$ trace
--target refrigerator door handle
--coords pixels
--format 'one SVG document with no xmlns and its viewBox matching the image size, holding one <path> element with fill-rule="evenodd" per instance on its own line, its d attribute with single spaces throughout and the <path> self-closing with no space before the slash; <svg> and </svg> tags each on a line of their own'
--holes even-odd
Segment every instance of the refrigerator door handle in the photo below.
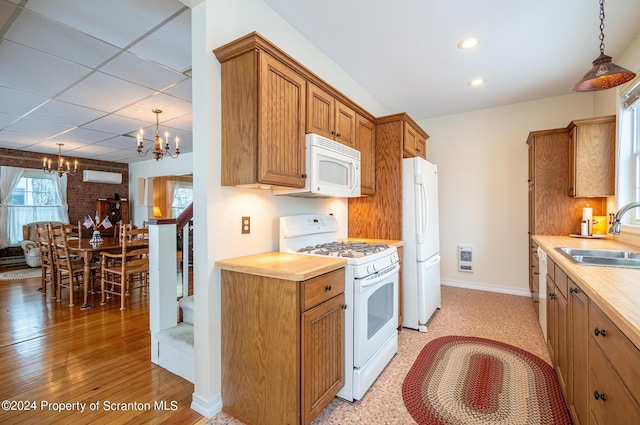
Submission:
<svg viewBox="0 0 640 425">
<path fill-rule="evenodd" d="M 425 183 L 422 175 L 416 175 L 415 178 L 418 200 L 417 205 L 418 209 L 417 214 L 417 232 L 416 236 L 418 245 L 424 243 L 424 237 L 426 233 L 428 224 L 428 200 Z"/>
</svg>

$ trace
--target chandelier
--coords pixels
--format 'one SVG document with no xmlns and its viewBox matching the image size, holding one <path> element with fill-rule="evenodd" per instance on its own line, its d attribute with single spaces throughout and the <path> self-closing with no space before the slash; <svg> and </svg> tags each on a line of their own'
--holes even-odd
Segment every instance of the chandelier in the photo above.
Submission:
<svg viewBox="0 0 640 425">
<path fill-rule="evenodd" d="M 60 178 L 65 174 L 72 176 L 77 172 L 78 164 L 77 160 L 74 161 L 74 167 L 72 172 L 69 161 L 65 161 L 61 154 L 61 147 L 65 145 L 62 143 L 56 143 L 59 149 L 58 162 L 57 170 L 52 167 L 52 160 L 45 157 L 43 161 L 43 169 L 45 173 L 52 174 L 57 173 Z M 66 164 L 66 169 L 64 168 Z"/>
<path fill-rule="evenodd" d="M 179 148 L 179 138 L 175 136 L 175 154 L 170 153 L 169 140 L 169 133 L 165 131 L 164 136 L 164 143 L 159 133 L 159 115 L 163 111 L 159 109 L 153 109 L 152 112 L 156 114 L 156 130 L 154 148 L 149 148 L 143 153 L 144 146 L 143 143 L 144 130 L 140 129 L 137 135 L 137 151 L 139 155 L 145 157 L 150 151 L 156 160 L 162 159 L 166 155 L 176 159 L 180 153 Z"/>
<path fill-rule="evenodd" d="M 635 77 L 635 73 L 617 65 L 612 62 L 612 58 L 604 53 L 604 0 L 600 0 L 600 56 L 592 62 L 593 67 L 584 75 L 583 79 L 573 85 L 572 90 L 578 92 L 584 92 L 608 89 L 619 85 L 631 80 Z"/>
</svg>

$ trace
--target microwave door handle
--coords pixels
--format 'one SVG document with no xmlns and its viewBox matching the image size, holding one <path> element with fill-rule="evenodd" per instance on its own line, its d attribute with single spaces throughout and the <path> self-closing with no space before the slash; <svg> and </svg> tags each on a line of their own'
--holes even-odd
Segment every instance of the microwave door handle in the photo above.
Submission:
<svg viewBox="0 0 640 425">
<path fill-rule="evenodd" d="M 360 183 L 356 181 L 357 178 L 356 165 L 354 161 L 351 161 L 352 180 L 352 184 L 350 190 L 352 194 L 356 189 L 359 184 Z"/>
</svg>

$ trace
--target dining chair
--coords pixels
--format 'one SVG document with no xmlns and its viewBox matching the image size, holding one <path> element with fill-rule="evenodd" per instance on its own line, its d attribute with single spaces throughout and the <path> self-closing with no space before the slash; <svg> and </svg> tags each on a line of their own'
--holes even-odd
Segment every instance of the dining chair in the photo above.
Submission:
<svg viewBox="0 0 640 425">
<path fill-rule="evenodd" d="M 130 284 L 137 280 L 143 289 L 147 288 L 149 265 L 148 228 L 135 228 L 128 230 L 124 226 L 121 236 L 121 251 L 118 253 L 113 253 L 105 252 L 101 253 L 101 280 L 102 298 L 101 305 L 106 305 L 106 298 L 111 298 L 111 295 L 116 295 L 121 297 L 120 309 L 123 310 L 127 307 L 125 302 L 129 289 Z"/>
<path fill-rule="evenodd" d="M 54 256 L 52 243 L 50 238 L 49 225 L 45 223 L 42 223 L 36 226 L 36 237 L 41 259 L 41 291 L 43 295 L 47 293 L 47 285 L 51 285 L 52 294 L 52 298 L 56 299 L 56 272 L 53 254 Z"/>
<path fill-rule="evenodd" d="M 75 288 L 83 285 L 84 269 L 84 262 L 76 255 L 72 254 L 69 248 L 70 232 L 67 231 L 68 227 L 64 226 L 54 226 L 51 230 L 53 251 L 56 270 L 57 288 L 57 300 L 61 302 L 63 288 L 69 288 L 69 306 L 74 306 L 73 297 Z M 94 274 L 99 268 L 99 263 L 95 263 L 90 266 Z"/>
</svg>

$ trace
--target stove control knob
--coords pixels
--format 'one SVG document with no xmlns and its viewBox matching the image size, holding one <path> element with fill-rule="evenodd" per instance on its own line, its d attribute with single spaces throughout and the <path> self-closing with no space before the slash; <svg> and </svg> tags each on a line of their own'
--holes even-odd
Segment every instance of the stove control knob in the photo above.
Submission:
<svg viewBox="0 0 640 425">
<path fill-rule="evenodd" d="M 399 255 L 398 257 L 397 253 L 394 253 L 391 257 L 392 263 L 400 262 L 399 261 Z"/>
<path fill-rule="evenodd" d="M 372 263 L 367 266 L 367 272 L 370 274 L 372 274 L 376 272 L 377 271 L 375 265 L 375 263 Z"/>
</svg>

